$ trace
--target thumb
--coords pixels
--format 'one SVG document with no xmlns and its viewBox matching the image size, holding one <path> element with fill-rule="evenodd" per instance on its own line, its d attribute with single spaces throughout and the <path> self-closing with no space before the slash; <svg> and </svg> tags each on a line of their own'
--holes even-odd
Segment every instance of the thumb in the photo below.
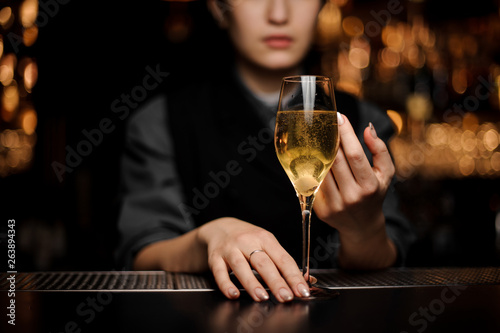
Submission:
<svg viewBox="0 0 500 333">
<path fill-rule="evenodd" d="M 379 179 L 381 181 L 385 184 L 389 184 L 393 177 L 395 172 L 395 168 L 390 154 L 388 148 L 384 142 L 384 141 L 379 138 L 378 137 L 376 130 L 371 121 L 365 129 L 364 134 L 364 139 L 365 143 L 369 150 L 372 154 L 373 162 L 373 168 L 375 173 Z"/>
</svg>

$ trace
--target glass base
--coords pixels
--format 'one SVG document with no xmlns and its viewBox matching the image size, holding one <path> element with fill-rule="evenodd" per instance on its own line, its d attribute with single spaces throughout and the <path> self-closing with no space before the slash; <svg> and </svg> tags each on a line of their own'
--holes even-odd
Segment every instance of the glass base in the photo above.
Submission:
<svg viewBox="0 0 500 333">
<path fill-rule="evenodd" d="M 302 301 L 317 300 L 326 300 L 335 298 L 339 296 L 339 292 L 338 291 L 325 288 L 315 285 L 311 285 L 310 290 L 310 296 L 308 297 L 297 297 L 294 299 Z"/>
</svg>

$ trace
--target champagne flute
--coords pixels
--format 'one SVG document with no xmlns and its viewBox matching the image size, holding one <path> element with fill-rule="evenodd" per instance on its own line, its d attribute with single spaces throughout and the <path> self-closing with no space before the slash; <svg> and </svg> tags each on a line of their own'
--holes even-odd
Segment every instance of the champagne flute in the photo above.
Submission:
<svg viewBox="0 0 500 333">
<path fill-rule="evenodd" d="M 316 193 L 332 165 L 337 153 L 339 145 L 339 138 L 336 107 L 332 82 L 330 78 L 323 76 L 291 76 L 283 78 L 281 88 L 275 130 L 275 147 L 278 159 L 293 184 L 299 199 L 302 213 L 302 225 L 303 231 L 302 272 L 311 289 L 311 298 L 333 297 L 339 293 L 327 289 L 323 289 L 317 286 L 311 286 L 309 270 L 310 232 L 311 213 Z"/>
</svg>

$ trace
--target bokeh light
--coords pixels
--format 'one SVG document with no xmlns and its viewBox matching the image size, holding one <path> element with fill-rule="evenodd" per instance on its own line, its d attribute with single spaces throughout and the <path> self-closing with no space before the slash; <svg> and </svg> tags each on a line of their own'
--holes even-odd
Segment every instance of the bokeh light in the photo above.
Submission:
<svg viewBox="0 0 500 333">
<path fill-rule="evenodd" d="M 38 1 L 36 0 L 24 0 L 19 9 L 21 24 L 26 28 L 32 27 L 34 24 L 38 14 Z"/>
<path fill-rule="evenodd" d="M 38 40 L 38 28 L 36 21 L 38 14 L 38 0 L 24 0 L 11 7 L 7 6 L 0 9 L 0 25 L 3 29 L 0 39 L 0 167 L 0 177 L 4 177 L 27 170 L 30 166 L 33 158 L 33 152 L 36 142 L 36 131 L 38 120 L 37 113 L 33 106 L 31 92 L 38 79 L 38 68 L 31 49 L 28 49 Z"/>
<path fill-rule="evenodd" d="M 0 82 L 5 86 L 6 86 L 10 85 L 14 77 L 14 70 L 16 66 L 17 60 L 15 55 L 11 53 L 10 54 L 4 55 L 0 61 Z"/>
<path fill-rule="evenodd" d="M 381 50 L 379 54 L 380 56 L 379 58 L 383 65 L 389 67 L 394 68 L 399 66 L 401 61 L 400 57 L 400 53 L 399 53 L 395 51 L 390 48 L 385 48 Z"/>
<path fill-rule="evenodd" d="M 342 21 L 342 27 L 344 31 L 348 36 L 355 37 L 363 35 L 364 31 L 364 26 L 362 21 L 360 18 L 353 16 L 347 16 L 349 17 L 345 17 Z"/>
<path fill-rule="evenodd" d="M 36 41 L 38 37 L 38 27 L 36 26 L 31 26 L 31 27 L 24 29 L 23 36 L 23 41 L 26 46 L 32 46 Z"/>
<path fill-rule="evenodd" d="M 468 85 L 467 82 L 467 73 L 466 69 L 462 68 L 459 68 L 452 71 L 452 86 L 455 92 L 459 94 L 463 94 L 466 90 Z"/>
<path fill-rule="evenodd" d="M 27 135 L 32 135 L 35 131 L 37 124 L 37 116 L 36 112 L 32 109 L 27 109 L 22 115 L 22 128 Z"/>
<path fill-rule="evenodd" d="M 29 60 L 25 67 L 23 72 L 23 76 L 24 86 L 29 93 L 34 86 L 37 80 L 38 76 L 38 68 L 35 62 L 31 60 Z"/>
<path fill-rule="evenodd" d="M 392 110 L 387 110 L 387 114 L 391 120 L 397 131 L 397 134 L 400 134 L 402 132 L 403 128 L 403 119 L 401 115 L 396 111 Z"/>
<path fill-rule="evenodd" d="M 361 69 L 368 67 L 370 61 L 369 57 L 369 53 L 363 49 L 359 48 L 354 48 L 349 51 L 349 60 L 352 65 L 356 68 Z"/>
<path fill-rule="evenodd" d="M 319 42 L 324 45 L 330 44 L 336 41 L 340 35 L 341 31 L 341 26 L 342 14 L 340 10 L 338 5 L 330 1 L 323 6 L 318 16 L 317 30 Z"/>
<path fill-rule="evenodd" d="M 0 25 L 5 29 L 9 29 L 11 26 L 14 20 L 14 16 L 11 8 L 9 7 L 3 7 L 0 11 Z"/>
</svg>

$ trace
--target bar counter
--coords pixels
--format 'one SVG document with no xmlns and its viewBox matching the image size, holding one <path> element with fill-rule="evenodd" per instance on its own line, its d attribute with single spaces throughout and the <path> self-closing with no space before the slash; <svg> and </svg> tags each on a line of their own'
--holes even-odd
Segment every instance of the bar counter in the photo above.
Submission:
<svg viewBox="0 0 500 333">
<path fill-rule="evenodd" d="M 311 273 L 318 278 L 318 284 L 338 291 L 339 295 L 334 299 L 302 301 L 298 299 L 283 305 L 272 298 L 268 302 L 256 303 L 243 291 L 239 300 L 227 300 L 216 288 L 211 276 L 154 271 L 140 272 L 111 271 L 107 272 L 61 272 L 3 273 L 0 280 L 0 303 L 2 307 L 1 332 L 222 332 L 254 333 L 261 332 L 398 332 L 500 332 L 500 267 L 484 267 L 480 268 L 396 268 L 373 272 L 348 272 L 337 270 L 316 270 Z M 9 324 L 9 303 L 15 298 L 15 326 Z M 15 279 L 15 291 L 11 283 Z"/>
</svg>

